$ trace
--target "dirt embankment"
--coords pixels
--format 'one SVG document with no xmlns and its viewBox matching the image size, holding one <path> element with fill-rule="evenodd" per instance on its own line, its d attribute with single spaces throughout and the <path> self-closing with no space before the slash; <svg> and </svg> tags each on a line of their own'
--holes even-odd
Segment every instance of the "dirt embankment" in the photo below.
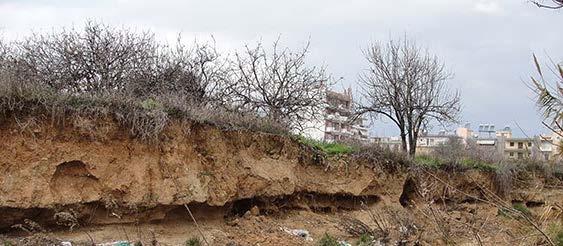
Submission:
<svg viewBox="0 0 563 246">
<path fill-rule="evenodd" d="M 186 204 L 202 227 L 204 237 L 214 245 L 313 245 L 327 232 L 343 240 L 353 241 L 363 234 L 380 235 L 378 241 L 384 245 L 443 245 L 455 243 L 493 244 L 506 245 L 521 241 L 528 233 L 536 236 L 525 242 L 546 242 L 531 224 L 521 219 L 511 219 L 499 204 L 521 203 L 530 209 L 529 217 L 541 228 L 548 228 L 553 221 L 561 219 L 561 201 L 563 194 L 561 186 L 547 187 L 544 181 L 531 177 L 508 186 L 493 174 L 472 170 L 463 172 L 386 169 L 371 160 L 347 158 L 328 160 L 289 137 L 240 131 L 223 131 L 211 126 L 188 123 L 171 125 L 155 143 L 139 142 L 110 121 L 73 120 L 73 125 L 62 128 L 33 121 L 2 124 L 0 133 L 0 232 L 15 236 L 42 235 L 81 242 L 122 240 L 141 241 L 146 245 L 155 240 L 164 245 L 181 245 L 188 238 L 201 236 L 186 211 Z M 291 229 L 307 229 L 314 241 L 310 241 L 291 235 Z M 28 246 L 36 244 L 35 238 L 25 237 Z"/>
<path fill-rule="evenodd" d="M 167 211 L 184 204 L 200 204 L 212 207 L 221 207 L 244 199 L 271 200 L 275 198 L 324 196 L 335 195 L 342 198 L 359 196 L 370 197 L 373 202 L 380 196 L 387 196 L 391 199 L 398 199 L 401 189 L 399 177 L 389 177 L 364 166 L 335 165 L 327 172 L 325 165 L 318 164 L 318 157 L 310 150 L 288 137 L 239 131 L 222 131 L 210 126 L 188 124 L 171 126 L 164 133 L 158 143 L 148 144 L 131 138 L 111 123 L 90 122 L 88 128 L 81 127 L 54 128 L 47 124 L 30 124 L 26 128 L 17 125 L 5 126 L 0 130 L 0 210 L 3 218 L 0 222 L 0 229 L 5 229 L 25 218 L 31 218 L 46 223 L 54 223 L 55 213 L 68 212 L 77 216 L 79 222 L 104 223 L 159 220 L 166 216 Z M 104 213 L 116 216 L 96 216 Z"/>
</svg>

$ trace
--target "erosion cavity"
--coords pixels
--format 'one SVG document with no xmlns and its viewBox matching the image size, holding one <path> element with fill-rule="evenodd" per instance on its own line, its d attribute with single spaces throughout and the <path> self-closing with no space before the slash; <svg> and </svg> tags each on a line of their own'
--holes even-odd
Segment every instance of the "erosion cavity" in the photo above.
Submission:
<svg viewBox="0 0 563 246">
<path fill-rule="evenodd" d="M 58 165 L 51 179 L 50 188 L 54 195 L 59 198 L 64 198 L 65 203 L 78 202 L 87 202 L 96 200 L 99 198 L 101 190 L 101 186 L 97 177 L 92 174 L 88 169 L 88 167 L 84 162 L 76 160 L 65 162 Z"/>
<path fill-rule="evenodd" d="M 265 214 L 276 213 L 288 209 L 304 209 L 319 212 L 335 212 L 340 209 L 343 210 L 358 210 L 370 205 L 374 204 L 380 201 L 380 197 L 374 195 L 366 196 L 357 196 L 346 194 L 323 194 L 306 192 L 287 196 L 263 197 L 257 197 L 238 200 L 228 204 L 228 216 L 241 216 L 252 209 L 255 206 L 259 208 L 261 214 Z"/>
<path fill-rule="evenodd" d="M 403 190 L 399 200 L 400 204 L 404 207 L 411 205 L 416 198 L 417 196 L 417 184 L 415 180 L 411 177 L 410 177 L 408 178 L 407 178 L 403 186 Z"/>
</svg>

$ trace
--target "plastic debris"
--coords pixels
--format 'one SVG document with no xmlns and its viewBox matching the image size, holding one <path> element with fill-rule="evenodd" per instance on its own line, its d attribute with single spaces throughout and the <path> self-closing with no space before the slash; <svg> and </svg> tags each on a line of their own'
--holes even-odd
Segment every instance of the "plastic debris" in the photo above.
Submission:
<svg viewBox="0 0 563 246">
<path fill-rule="evenodd" d="M 129 246 L 134 245 L 128 241 L 115 241 L 115 242 L 99 244 L 96 244 L 96 246 Z"/>
<path fill-rule="evenodd" d="M 307 230 L 301 229 L 293 229 L 293 230 L 286 228 L 282 228 L 282 230 L 289 234 L 299 237 L 306 240 L 307 241 L 313 241 L 312 237 L 311 237 L 309 232 Z"/>
<path fill-rule="evenodd" d="M 60 245 L 63 246 L 72 246 L 72 243 L 67 241 L 63 241 L 63 243 L 62 241 Z"/>
<path fill-rule="evenodd" d="M 351 246 L 353 245 L 345 241 L 340 241 L 338 242 L 340 246 Z"/>
</svg>

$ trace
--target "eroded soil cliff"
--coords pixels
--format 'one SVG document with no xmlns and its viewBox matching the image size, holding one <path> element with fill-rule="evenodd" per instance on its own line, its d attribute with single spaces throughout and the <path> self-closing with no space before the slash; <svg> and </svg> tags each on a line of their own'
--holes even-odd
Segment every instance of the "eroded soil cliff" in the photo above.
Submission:
<svg viewBox="0 0 563 246">
<path fill-rule="evenodd" d="M 168 127 L 159 139 L 149 143 L 134 139 L 110 121 L 89 121 L 64 127 L 31 122 L 4 124 L 0 130 L 0 232 L 24 245 L 45 244 L 46 240 L 67 240 L 87 244 L 119 240 L 139 241 L 147 245 L 156 242 L 165 245 L 179 245 L 192 237 L 199 237 L 213 245 L 313 245 L 327 232 L 343 240 L 353 241 L 362 235 L 380 235 L 379 243 L 393 245 L 436 245 L 458 243 L 510 244 L 517 241 L 529 243 L 549 243 L 533 227 L 547 228 L 549 223 L 560 223 L 563 189 L 557 185 L 548 185 L 541 179 L 532 177 L 514 190 L 499 192 L 499 183 L 494 174 L 472 170 L 461 173 L 450 171 L 428 171 L 424 169 L 405 169 L 391 172 L 368 160 L 348 157 L 328 158 L 289 137 L 242 131 L 224 131 L 212 126 L 189 123 L 178 123 Z M 518 218 L 501 207 L 512 202 L 524 203 L 530 209 L 534 224 Z M 310 232 L 313 242 L 290 234 L 291 229 L 305 229 Z M 527 241 L 521 238 L 530 233 L 535 235 Z M 199 223 L 199 228 L 194 224 L 190 212 Z"/>
</svg>

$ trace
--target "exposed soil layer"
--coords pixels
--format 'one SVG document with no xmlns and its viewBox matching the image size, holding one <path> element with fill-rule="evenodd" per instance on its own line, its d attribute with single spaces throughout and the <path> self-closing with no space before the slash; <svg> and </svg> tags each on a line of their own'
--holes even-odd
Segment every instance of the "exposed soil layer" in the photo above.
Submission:
<svg viewBox="0 0 563 246">
<path fill-rule="evenodd" d="M 0 208 L 4 217 L 0 222 L 0 231 L 8 228 L 16 222 L 26 218 L 34 217 L 42 222 L 51 223 L 47 218 L 56 213 L 72 211 L 82 222 L 102 207 L 112 213 L 125 215 L 143 213 L 142 219 L 149 221 L 160 216 L 162 207 L 179 206 L 186 204 L 204 204 L 211 207 L 219 207 L 249 199 L 278 202 L 289 197 L 306 200 L 312 197 L 321 198 L 310 203 L 322 203 L 336 198 L 352 204 L 356 196 L 372 197 L 377 201 L 379 196 L 399 196 L 401 192 L 401 175 L 390 176 L 380 173 L 367 166 L 334 163 L 329 168 L 321 163 L 315 153 L 288 137 L 239 131 L 222 131 L 210 126 L 186 124 L 168 127 L 158 143 L 148 144 L 130 138 L 117 127 L 108 127 L 106 122 L 104 138 L 93 138 L 91 133 L 85 134 L 78 127 L 56 128 L 46 125 L 35 125 L 31 128 L 22 129 L 15 126 L 5 126 L 1 129 L 0 158 Z M 105 223 L 96 220 L 95 216 L 87 222 Z"/>
<path fill-rule="evenodd" d="M 500 202 L 524 204 L 530 211 L 530 217 L 543 219 L 542 228 L 561 220 L 561 204 L 563 193 L 561 186 L 545 186 L 544 180 L 531 178 L 514 190 L 499 192 L 502 188 L 492 174 L 473 170 L 460 173 L 440 171 L 413 170 L 389 173 L 374 163 L 347 158 L 328 160 L 289 137 L 238 131 L 223 131 L 211 126 L 188 123 L 171 125 L 156 143 L 141 142 L 131 138 L 117 126 L 105 121 L 90 122 L 87 128 L 79 126 L 56 127 L 31 121 L 2 125 L 0 131 L 0 231 L 18 244 L 25 245 L 49 244 L 54 240 L 68 240 L 84 243 L 120 240 L 141 241 L 147 245 L 156 240 L 163 245 L 180 245 L 193 236 L 202 239 L 190 215 L 191 211 L 202 228 L 205 239 L 216 245 L 314 245 L 326 231 L 342 240 L 353 241 L 364 234 L 378 235 L 379 243 L 395 245 L 438 245 L 460 243 L 511 244 L 518 236 L 534 233 L 530 226 L 495 204 Z M 290 234 L 291 229 L 308 229 L 313 242 Z M 536 232 L 529 242 L 544 243 Z M 493 229 L 500 226 L 507 230 L 499 232 Z"/>
</svg>

